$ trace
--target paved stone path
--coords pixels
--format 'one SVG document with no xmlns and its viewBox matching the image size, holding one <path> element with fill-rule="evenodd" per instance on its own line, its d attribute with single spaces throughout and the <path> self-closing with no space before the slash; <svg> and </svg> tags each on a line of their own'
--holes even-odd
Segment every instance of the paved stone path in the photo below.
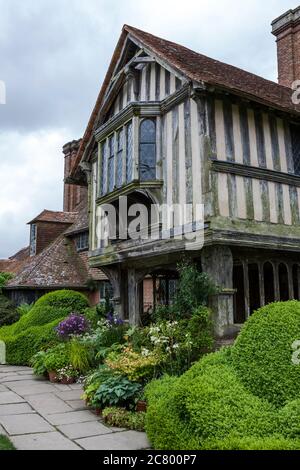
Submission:
<svg viewBox="0 0 300 470">
<path fill-rule="evenodd" d="M 84 403 L 80 398 L 83 392 L 80 384 L 68 385 L 55 384 L 36 378 L 29 367 L 0 366 L 0 433 L 8 436 L 18 450 L 137 450 L 149 448 L 150 446 L 144 433 L 107 427 L 95 414 L 86 408 Z"/>
</svg>

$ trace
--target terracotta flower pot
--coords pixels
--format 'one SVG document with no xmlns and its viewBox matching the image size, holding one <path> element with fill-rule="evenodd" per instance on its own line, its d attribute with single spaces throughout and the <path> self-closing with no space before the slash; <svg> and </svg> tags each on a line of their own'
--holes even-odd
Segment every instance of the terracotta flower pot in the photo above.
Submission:
<svg viewBox="0 0 300 470">
<path fill-rule="evenodd" d="M 50 371 L 48 373 L 49 375 L 49 379 L 51 383 L 58 383 L 59 381 L 57 374 L 57 372 L 55 371 Z"/>
<path fill-rule="evenodd" d="M 74 377 L 65 377 L 65 376 L 61 378 L 60 383 L 64 385 L 69 385 L 75 383 L 75 381 Z"/>
<path fill-rule="evenodd" d="M 147 410 L 147 403 L 148 402 L 144 401 L 141 400 L 137 402 L 136 409 L 137 412 L 146 412 Z"/>
</svg>

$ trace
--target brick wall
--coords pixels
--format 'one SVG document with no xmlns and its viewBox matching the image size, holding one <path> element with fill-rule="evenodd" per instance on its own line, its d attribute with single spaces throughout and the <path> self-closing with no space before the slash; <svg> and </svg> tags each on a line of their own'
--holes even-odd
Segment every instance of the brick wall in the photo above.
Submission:
<svg viewBox="0 0 300 470">
<path fill-rule="evenodd" d="M 295 10 L 289 11 L 275 20 L 272 24 L 273 28 L 272 33 L 276 36 L 277 40 L 278 77 L 279 84 L 290 88 L 292 84 L 295 80 L 300 80 L 300 7 L 297 7 Z"/>
<path fill-rule="evenodd" d="M 70 227 L 70 224 L 59 223 L 49 222 L 36 222 L 37 229 L 36 250 L 36 254 L 38 254 L 44 249 L 68 228 Z"/>
</svg>

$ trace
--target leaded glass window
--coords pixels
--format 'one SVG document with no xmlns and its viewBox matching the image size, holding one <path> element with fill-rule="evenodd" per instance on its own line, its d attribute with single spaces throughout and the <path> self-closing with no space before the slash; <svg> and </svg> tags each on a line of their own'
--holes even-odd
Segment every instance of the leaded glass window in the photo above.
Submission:
<svg viewBox="0 0 300 470">
<path fill-rule="evenodd" d="M 102 178 L 101 193 L 102 195 L 106 194 L 107 190 L 107 176 L 106 172 L 107 154 L 107 143 L 103 141 L 102 146 L 101 165 L 101 180 Z"/>
<path fill-rule="evenodd" d="M 118 131 L 117 140 L 117 146 L 118 144 L 117 151 L 117 183 L 116 185 L 119 189 L 122 185 L 123 179 L 123 146 L 124 140 L 123 136 L 124 132 L 122 128 L 121 130 Z"/>
<path fill-rule="evenodd" d="M 110 192 L 113 190 L 114 186 L 114 156 L 115 150 L 114 148 L 115 140 L 114 136 L 113 136 L 109 138 L 109 151 L 108 170 L 108 192 Z"/>
<path fill-rule="evenodd" d="M 294 166 L 294 172 L 296 175 L 300 175 L 300 126 L 292 125 L 290 127 L 291 134 L 292 148 L 292 150 Z"/>
<path fill-rule="evenodd" d="M 141 181 L 145 181 L 154 180 L 156 177 L 156 125 L 154 120 L 150 119 L 146 119 L 141 122 L 140 128 L 140 177 Z"/>
<path fill-rule="evenodd" d="M 132 122 L 130 122 L 126 127 L 126 182 L 128 183 L 132 181 L 133 177 L 133 133 Z"/>
<path fill-rule="evenodd" d="M 36 250 L 37 232 L 37 228 L 36 224 L 31 224 L 30 229 L 30 256 L 32 256 L 36 255 Z"/>
</svg>

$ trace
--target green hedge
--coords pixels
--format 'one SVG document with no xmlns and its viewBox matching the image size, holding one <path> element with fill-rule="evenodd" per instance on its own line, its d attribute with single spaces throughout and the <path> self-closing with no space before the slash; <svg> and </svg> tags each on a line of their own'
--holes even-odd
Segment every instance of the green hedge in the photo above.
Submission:
<svg viewBox="0 0 300 470">
<path fill-rule="evenodd" d="M 174 380 L 166 379 L 150 385 L 146 390 L 146 394 L 149 404 L 146 420 L 146 428 L 149 438 L 156 449 L 202 449 L 207 438 L 218 441 L 224 439 L 234 430 L 238 437 L 263 437 L 272 433 L 277 424 L 277 419 L 274 407 L 267 402 L 256 397 L 245 389 L 228 363 L 227 362 L 227 352 L 220 352 L 208 356 L 193 366 L 189 371 L 179 378 Z"/>
<path fill-rule="evenodd" d="M 24 332 L 5 338 L 6 350 L 6 359 L 9 364 L 18 365 L 28 365 L 30 360 L 38 351 L 46 349 L 58 343 L 58 338 L 55 329 L 59 322 L 63 320 L 64 317 L 46 325 L 30 327 Z"/>
<path fill-rule="evenodd" d="M 7 353 L 7 362 L 11 364 L 20 365 L 26 365 L 34 354 L 50 345 L 57 343 L 58 339 L 54 327 L 56 326 L 72 312 L 83 313 L 89 306 L 87 298 L 82 294 L 78 292 L 69 290 L 62 290 L 60 291 L 55 291 L 45 295 L 39 299 L 28 313 L 23 315 L 18 322 L 11 325 L 0 328 L 0 339 L 6 343 Z"/>
<path fill-rule="evenodd" d="M 300 302 L 291 302 L 271 304 L 261 309 L 252 316 L 245 325 L 234 346 L 206 356 L 197 363 L 187 372 L 177 379 L 167 377 L 149 384 L 146 389 L 148 408 L 146 419 L 146 431 L 154 447 L 159 450 L 213 449 L 228 450 L 291 450 L 300 449 L 300 366 L 292 363 L 293 342 L 300 339 Z"/>
<path fill-rule="evenodd" d="M 268 305 L 255 312 L 245 324 L 232 349 L 232 364 L 240 378 L 247 388 L 255 394 L 268 400 L 278 406 L 283 406 L 286 402 L 300 397 L 300 367 L 292 364 L 292 345 L 295 340 L 300 340 L 300 301 L 287 301 Z"/>
</svg>

